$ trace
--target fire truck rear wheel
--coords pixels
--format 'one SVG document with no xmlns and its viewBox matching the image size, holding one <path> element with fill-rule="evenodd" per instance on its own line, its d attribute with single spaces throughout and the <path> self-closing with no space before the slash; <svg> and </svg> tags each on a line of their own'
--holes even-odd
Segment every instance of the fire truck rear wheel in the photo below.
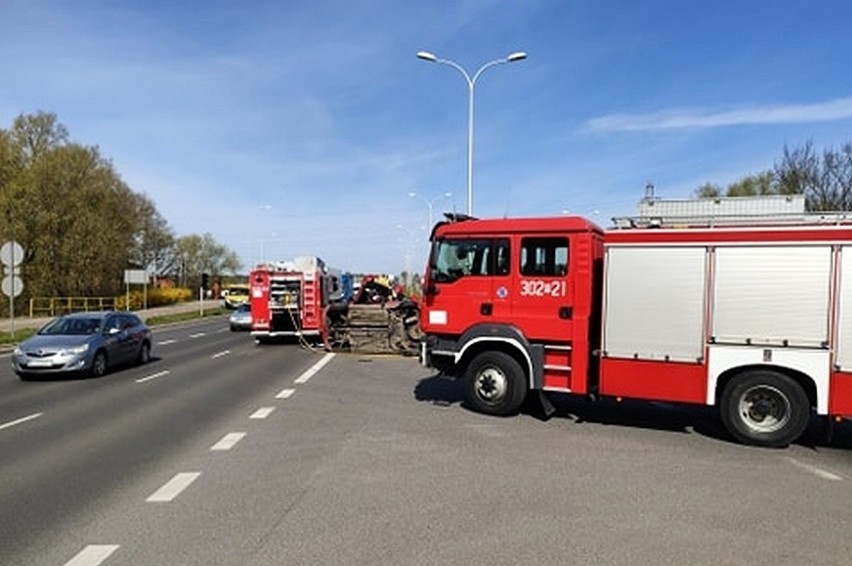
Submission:
<svg viewBox="0 0 852 566">
<path fill-rule="evenodd" d="M 776 448 L 785 447 L 799 438 L 806 430 L 810 417 L 810 403 L 802 387 L 788 375 L 766 370 L 753 370 L 745 373 L 727 384 L 722 395 L 720 405 L 721 418 L 728 431 L 739 441 L 748 444 Z"/>
<path fill-rule="evenodd" d="M 467 367 L 464 378 L 464 389 L 465 401 L 472 409 L 486 414 L 503 416 L 517 414 L 524 400 L 527 388 L 524 373 L 519 363 L 509 355 L 501 352 L 486 352 L 476 356 Z"/>
</svg>

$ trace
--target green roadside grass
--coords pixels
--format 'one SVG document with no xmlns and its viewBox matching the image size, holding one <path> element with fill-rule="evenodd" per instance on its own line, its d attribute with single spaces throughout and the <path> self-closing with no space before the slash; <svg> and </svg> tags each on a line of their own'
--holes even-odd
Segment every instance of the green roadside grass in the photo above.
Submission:
<svg viewBox="0 0 852 566">
<path fill-rule="evenodd" d="M 15 344 L 20 342 L 33 335 L 39 329 L 35 328 L 25 328 L 16 328 L 14 334 L 8 331 L 0 331 L 0 345 L 7 344 Z"/>
<path fill-rule="evenodd" d="M 152 316 L 145 319 L 146 324 L 151 327 L 158 326 L 202 318 L 215 317 L 226 315 L 231 313 L 227 309 L 220 307 L 212 309 L 205 309 L 203 313 L 196 311 L 191 311 L 167 315 Z"/>
<path fill-rule="evenodd" d="M 228 310 L 221 307 L 211 309 L 205 309 L 203 314 L 197 310 L 173 314 L 152 316 L 145 319 L 146 325 L 153 327 L 203 318 L 223 316 L 229 314 Z M 0 345 L 7 344 L 16 344 L 28 338 L 37 332 L 38 328 L 32 327 L 27 327 L 27 322 L 24 320 L 20 322 L 21 328 L 16 328 L 14 334 L 9 331 L 0 331 Z"/>
</svg>

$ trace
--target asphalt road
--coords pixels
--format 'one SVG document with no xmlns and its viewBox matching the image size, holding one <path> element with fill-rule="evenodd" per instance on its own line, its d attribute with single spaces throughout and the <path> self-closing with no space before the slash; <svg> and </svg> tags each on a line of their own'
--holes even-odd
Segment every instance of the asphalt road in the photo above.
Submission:
<svg viewBox="0 0 852 566">
<path fill-rule="evenodd" d="M 504 419 L 482 416 L 461 407 L 458 385 L 419 367 L 413 359 L 314 354 L 295 345 L 256 346 L 245 334 L 229 332 L 223 319 L 156 330 L 153 364 L 121 370 L 96 380 L 20 382 L 0 357 L 0 565 L 92 565 L 462 564 L 852 564 L 852 426 L 840 425 L 830 446 L 818 443 L 816 431 L 802 443 L 782 451 L 736 445 L 724 434 L 712 410 L 643 403 L 590 402 L 557 398 L 558 416 L 544 422 L 529 414 Z"/>
</svg>

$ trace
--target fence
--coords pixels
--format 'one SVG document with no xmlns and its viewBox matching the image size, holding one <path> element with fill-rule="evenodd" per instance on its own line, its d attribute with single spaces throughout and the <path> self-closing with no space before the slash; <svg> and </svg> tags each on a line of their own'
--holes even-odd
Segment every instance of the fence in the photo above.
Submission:
<svg viewBox="0 0 852 566">
<path fill-rule="evenodd" d="M 114 297 L 34 297 L 29 300 L 29 314 L 30 318 L 48 316 L 54 316 L 73 312 L 107 310 L 119 310 L 119 306 L 117 303 L 119 299 Z"/>
</svg>

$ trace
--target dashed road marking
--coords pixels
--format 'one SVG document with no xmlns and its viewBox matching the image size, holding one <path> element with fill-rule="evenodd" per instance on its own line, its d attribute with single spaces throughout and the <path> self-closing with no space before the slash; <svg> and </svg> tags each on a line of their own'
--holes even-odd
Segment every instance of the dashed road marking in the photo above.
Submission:
<svg viewBox="0 0 852 566">
<path fill-rule="evenodd" d="M 42 416 L 43 414 L 42 412 L 38 412 L 24 417 L 19 418 L 15 420 L 0 424 L 0 430 L 8 428 L 33 420 Z"/>
<path fill-rule="evenodd" d="M 198 333 L 190 334 L 188 337 L 192 339 L 202 337 L 206 335 L 206 333 L 204 332 L 200 332 Z"/>
<path fill-rule="evenodd" d="M 287 399 L 292 396 L 295 392 L 295 389 L 289 388 L 285 389 L 284 389 L 278 393 L 275 397 L 277 399 Z"/>
<path fill-rule="evenodd" d="M 134 381 L 137 383 L 143 383 L 169 374 L 170 372 L 169 370 L 165 370 L 150 375 L 145 377 L 139 378 Z"/>
<path fill-rule="evenodd" d="M 241 440 L 246 436 L 246 432 L 232 432 L 227 434 L 209 449 L 212 451 L 226 451 L 232 448 Z"/>
<path fill-rule="evenodd" d="M 170 340 L 166 340 L 158 342 L 157 345 L 159 346 L 172 344 L 177 342 L 177 340 L 175 339 L 168 339 Z"/>
<path fill-rule="evenodd" d="M 100 564 L 119 548 L 119 545 L 92 544 L 87 546 L 62 566 L 96 566 Z"/>
<path fill-rule="evenodd" d="M 258 409 L 248 417 L 251 419 L 264 419 L 268 417 L 275 409 L 275 407 L 265 407 Z"/>
<path fill-rule="evenodd" d="M 294 383 L 299 384 L 304 384 L 320 370 L 334 357 L 335 353 L 327 353 L 315 364 L 294 380 Z"/>
<path fill-rule="evenodd" d="M 223 351 L 215 354 L 211 356 L 211 359 L 216 359 L 227 355 L 230 354 L 230 350 L 225 350 Z"/>
<path fill-rule="evenodd" d="M 788 458 L 788 461 L 794 465 L 820 478 L 832 481 L 842 481 L 843 477 L 841 476 L 814 466 L 797 460 L 793 458 Z"/>
<path fill-rule="evenodd" d="M 177 474 L 170 480 L 146 499 L 146 502 L 169 502 L 173 500 L 200 476 L 200 472 L 186 472 Z"/>
</svg>

